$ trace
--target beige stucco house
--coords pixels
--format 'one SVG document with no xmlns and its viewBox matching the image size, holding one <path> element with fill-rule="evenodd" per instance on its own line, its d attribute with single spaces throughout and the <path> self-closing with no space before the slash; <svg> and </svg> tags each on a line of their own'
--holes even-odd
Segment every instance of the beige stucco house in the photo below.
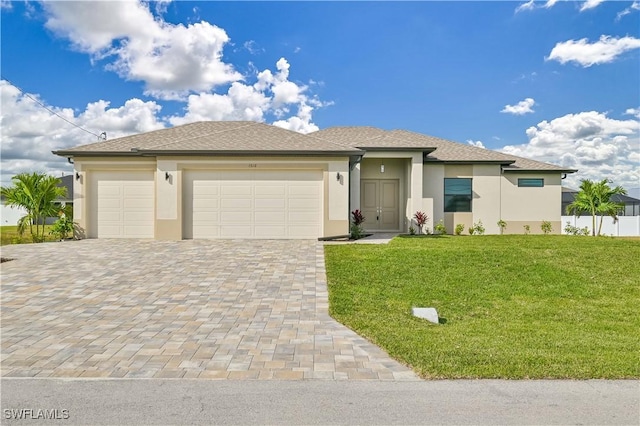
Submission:
<svg viewBox="0 0 640 426">
<path fill-rule="evenodd" d="M 523 225 L 529 225 L 532 233 L 539 233 L 541 221 L 550 221 L 556 234 L 560 232 L 561 181 L 564 175 L 576 171 L 560 167 L 402 130 L 387 131 L 370 127 L 335 127 L 305 135 L 265 124 L 253 122 L 199 122 L 53 152 L 73 161 L 75 169 L 74 200 L 74 218 L 86 238 L 150 238 L 176 240 L 196 238 L 322 238 L 349 234 L 349 212 L 360 208 L 364 214 L 366 231 L 407 232 L 416 211 L 427 212 L 430 228 L 442 218 L 450 234 L 457 223 L 467 228 L 481 219 L 488 233 L 499 233 L 497 222 L 501 219 L 507 222 L 506 233 L 523 233 Z"/>
</svg>

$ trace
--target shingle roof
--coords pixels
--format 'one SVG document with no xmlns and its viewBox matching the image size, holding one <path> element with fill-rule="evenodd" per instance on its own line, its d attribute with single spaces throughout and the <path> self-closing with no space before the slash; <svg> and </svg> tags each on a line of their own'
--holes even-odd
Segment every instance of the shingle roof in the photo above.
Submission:
<svg viewBox="0 0 640 426">
<path fill-rule="evenodd" d="M 504 170 L 519 171 L 533 170 L 571 172 L 576 171 L 551 164 L 527 159 L 469 145 L 404 130 L 385 130 L 373 127 L 358 126 L 348 127 L 334 127 L 307 134 L 303 134 L 262 123 L 247 121 L 207 121 L 188 124 L 90 144 L 53 152 L 62 156 L 103 155 L 178 154 L 223 153 L 232 154 L 283 154 L 294 155 L 317 154 L 334 154 L 351 155 L 362 154 L 367 150 L 400 149 L 415 149 L 427 152 L 426 161 L 445 162 L 493 162 L 503 164 Z"/>
<path fill-rule="evenodd" d="M 90 144 L 54 152 L 59 155 L 117 154 L 146 153 L 152 154 L 165 153 L 180 153 L 185 154 L 205 152 L 238 153 L 328 153 L 359 153 L 359 150 L 341 145 L 312 135 L 307 135 L 258 122 L 246 121 L 209 121 L 198 122 Z"/>
<path fill-rule="evenodd" d="M 571 172 L 576 171 L 548 163 L 536 161 L 466 144 L 458 143 L 435 137 L 404 130 L 394 130 L 388 131 L 372 127 L 334 127 L 315 132 L 311 134 L 343 145 L 372 150 L 379 148 L 387 149 L 392 148 L 413 148 L 431 151 L 425 160 L 448 162 L 495 162 L 505 164 L 504 169 L 513 171 L 540 170 Z"/>
</svg>

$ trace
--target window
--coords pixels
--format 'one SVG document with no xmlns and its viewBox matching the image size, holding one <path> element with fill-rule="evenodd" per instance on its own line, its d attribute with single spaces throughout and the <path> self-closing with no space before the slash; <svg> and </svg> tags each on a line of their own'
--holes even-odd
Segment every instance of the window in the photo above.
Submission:
<svg viewBox="0 0 640 426">
<path fill-rule="evenodd" d="M 518 187 L 544 187 L 544 179 L 540 178 L 522 178 L 518 179 Z"/>
<path fill-rule="evenodd" d="M 444 201 L 445 205 L 444 210 L 446 212 L 471 212 L 472 200 L 472 178 L 445 178 L 444 183 Z"/>
</svg>

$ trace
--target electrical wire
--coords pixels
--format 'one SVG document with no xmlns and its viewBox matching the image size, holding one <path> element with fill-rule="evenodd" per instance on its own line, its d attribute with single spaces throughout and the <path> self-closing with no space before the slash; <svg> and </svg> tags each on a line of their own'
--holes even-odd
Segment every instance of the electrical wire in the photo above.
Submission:
<svg viewBox="0 0 640 426">
<path fill-rule="evenodd" d="M 70 121 L 57 113 L 38 100 L 22 90 L 21 88 L 17 86 L 12 82 L 8 79 L 2 76 L 0 78 L 6 81 L 14 87 L 24 96 L 30 99 L 45 109 L 49 112 L 54 115 L 77 128 L 85 132 L 95 136 L 99 139 L 103 139 L 104 132 L 100 135 L 86 129 Z"/>
</svg>

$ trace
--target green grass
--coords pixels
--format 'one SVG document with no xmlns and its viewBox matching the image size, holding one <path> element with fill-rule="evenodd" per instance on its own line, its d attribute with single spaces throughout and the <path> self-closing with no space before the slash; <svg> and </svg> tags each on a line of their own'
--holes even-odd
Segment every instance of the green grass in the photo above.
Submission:
<svg viewBox="0 0 640 426">
<path fill-rule="evenodd" d="M 0 245 L 19 244 L 33 243 L 33 241 L 29 229 L 24 233 L 22 237 L 18 234 L 17 226 L 0 226 Z M 45 225 L 45 241 L 57 241 L 57 238 L 49 234 L 50 228 L 51 230 L 51 225 Z"/>
<path fill-rule="evenodd" d="M 331 316 L 383 348 L 393 357 L 408 365 L 424 378 L 577 378 L 639 378 L 640 372 L 640 240 L 601 237 L 529 236 L 397 237 L 388 245 L 329 245 L 325 247 Z M 434 324 L 411 316 L 411 307 L 437 307 L 442 324 Z"/>
</svg>

